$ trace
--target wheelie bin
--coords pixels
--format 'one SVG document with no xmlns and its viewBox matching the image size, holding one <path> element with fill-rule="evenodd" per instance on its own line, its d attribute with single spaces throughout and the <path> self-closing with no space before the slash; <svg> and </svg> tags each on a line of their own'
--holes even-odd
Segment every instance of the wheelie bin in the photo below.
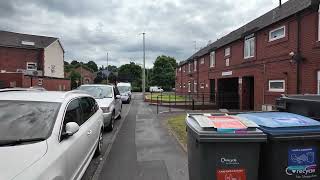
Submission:
<svg viewBox="0 0 320 180">
<path fill-rule="evenodd" d="M 253 121 L 260 126 L 260 128 L 264 133 L 268 135 L 268 142 L 262 146 L 260 162 L 259 179 L 262 180 L 296 180 L 301 179 L 316 180 L 320 180 L 320 173 L 318 165 L 319 161 L 320 145 L 320 122 L 314 120 L 300 115 L 283 112 L 270 112 L 266 113 L 256 113 L 240 114 L 237 116 Z"/>
<path fill-rule="evenodd" d="M 266 135 L 258 129 L 256 124 L 247 120 L 245 121 L 235 116 L 227 116 L 219 114 L 189 114 L 186 119 L 187 129 L 189 180 L 259 180 L 258 176 L 259 156 L 261 143 L 266 142 Z"/>
</svg>

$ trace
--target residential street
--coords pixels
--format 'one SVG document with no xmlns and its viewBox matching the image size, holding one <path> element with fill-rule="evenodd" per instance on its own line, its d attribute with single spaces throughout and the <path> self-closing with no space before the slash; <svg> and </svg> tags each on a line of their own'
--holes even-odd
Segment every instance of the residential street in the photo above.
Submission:
<svg viewBox="0 0 320 180">
<path fill-rule="evenodd" d="M 141 94 L 135 94 L 127 115 L 121 128 L 103 165 L 99 178 L 102 180 L 106 179 L 111 180 L 151 180 L 184 180 L 188 179 L 187 164 L 187 155 L 173 138 L 169 134 L 167 130 L 163 125 L 164 122 L 159 122 L 149 105 L 143 102 Z"/>
</svg>

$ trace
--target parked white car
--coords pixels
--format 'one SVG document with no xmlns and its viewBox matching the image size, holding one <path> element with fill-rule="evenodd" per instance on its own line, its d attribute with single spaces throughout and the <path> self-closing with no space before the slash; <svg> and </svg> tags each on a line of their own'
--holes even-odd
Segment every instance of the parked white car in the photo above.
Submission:
<svg viewBox="0 0 320 180">
<path fill-rule="evenodd" d="M 107 130 L 112 131 L 114 127 L 115 119 L 121 118 L 122 104 L 121 97 L 117 87 L 116 87 L 112 85 L 108 85 L 92 84 L 90 85 L 83 85 L 78 88 L 78 90 L 81 90 L 86 92 L 94 97 L 98 103 L 99 107 L 102 109 L 103 113 L 104 121 L 104 126 L 105 124 Z"/>
<path fill-rule="evenodd" d="M 80 180 L 95 153 L 100 155 L 103 141 L 102 137 L 103 129 L 103 118 L 102 111 L 98 106 L 94 98 L 87 94 L 81 94 L 73 92 L 23 91 L 10 91 L 0 91 L 0 179 L 11 180 Z"/>
<path fill-rule="evenodd" d="M 132 90 L 131 85 L 130 83 L 119 83 L 118 82 L 117 87 L 120 93 L 122 102 L 125 103 L 130 103 L 132 94 Z"/>
<path fill-rule="evenodd" d="M 163 89 L 157 86 L 153 86 L 149 88 L 149 91 L 152 92 L 163 92 Z"/>
</svg>

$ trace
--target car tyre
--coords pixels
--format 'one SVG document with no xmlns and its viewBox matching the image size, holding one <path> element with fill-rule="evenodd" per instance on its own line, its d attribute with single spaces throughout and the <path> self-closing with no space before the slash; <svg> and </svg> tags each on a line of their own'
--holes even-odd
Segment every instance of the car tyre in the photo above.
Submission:
<svg viewBox="0 0 320 180">
<path fill-rule="evenodd" d="M 110 122 L 108 126 L 107 125 L 107 129 L 110 133 L 114 128 L 115 118 L 115 112 L 113 111 L 112 113 Z"/>
<path fill-rule="evenodd" d="M 94 157 L 95 156 L 96 157 L 102 154 L 103 139 L 103 130 L 101 130 L 99 136 L 99 138 L 96 149 Z"/>
</svg>

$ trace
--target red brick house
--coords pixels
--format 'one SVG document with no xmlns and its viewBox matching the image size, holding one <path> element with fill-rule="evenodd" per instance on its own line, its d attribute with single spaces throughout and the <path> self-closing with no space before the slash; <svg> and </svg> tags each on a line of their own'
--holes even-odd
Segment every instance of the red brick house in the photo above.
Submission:
<svg viewBox="0 0 320 180">
<path fill-rule="evenodd" d="M 24 34 L 4 31 L 0 31 L 0 86 L 5 87 L 22 87 L 41 86 L 49 90 L 70 90 L 70 80 L 64 78 L 64 50 L 58 38 Z"/>
<path fill-rule="evenodd" d="M 276 99 L 283 94 L 320 93 L 320 35 L 319 0 L 289 0 L 289 1 L 263 15 L 205 47 L 194 54 L 186 60 L 180 63 L 177 69 L 176 82 L 176 89 L 178 93 L 203 94 L 207 94 L 210 99 L 214 101 L 222 108 L 231 108 L 247 110 L 261 110 L 263 105 L 274 104 Z"/>
<path fill-rule="evenodd" d="M 77 72 L 81 75 L 82 79 L 82 82 L 79 82 L 79 86 L 81 84 L 93 84 L 94 82 L 95 77 L 96 79 L 96 75 L 93 70 L 87 67 L 88 66 L 83 66 L 79 65 L 72 70 L 76 72 Z M 71 72 L 67 72 L 69 73 L 66 73 L 66 77 L 69 77 Z"/>
</svg>

